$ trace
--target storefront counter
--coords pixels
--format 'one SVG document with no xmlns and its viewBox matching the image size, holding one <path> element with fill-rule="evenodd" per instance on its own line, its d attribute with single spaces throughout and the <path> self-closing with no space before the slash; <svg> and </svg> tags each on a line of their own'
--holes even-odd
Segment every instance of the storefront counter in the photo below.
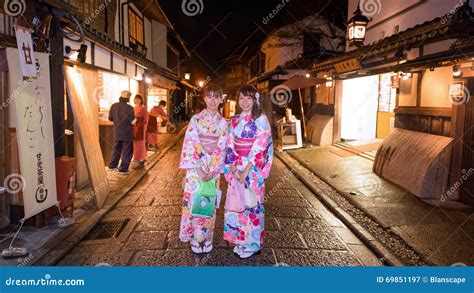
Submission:
<svg viewBox="0 0 474 293">
<path fill-rule="evenodd" d="M 104 160 L 104 162 L 108 165 L 113 147 L 115 139 L 114 131 L 114 127 L 112 122 L 107 120 L 99 120 L 99 139 L 102 153 Z"/>
</svg>

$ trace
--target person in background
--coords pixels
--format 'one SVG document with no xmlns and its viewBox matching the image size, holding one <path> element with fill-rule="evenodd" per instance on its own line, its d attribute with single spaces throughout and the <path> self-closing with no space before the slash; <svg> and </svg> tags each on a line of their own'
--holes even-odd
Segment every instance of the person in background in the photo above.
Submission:
<svg viewBox="0 0 474 293">
<path fill-rule="evenodd" d="M 143 104 L 144 103 L 142 95 L 137 94 L 134 99 L 135 104 L 134 111 L 135 116 L 137 120 L 134 126 L 134 139 L 133 144 L 134 154 L 133 158 L 141 165 L 143 165 L 146 159 L 147 154 L 146 143 L 146 126 L 148 122 L 148 112 L 146 108 Z"/>
<path fill-rule="evenodd" d="M 166 106 L 166 101 L 162 100 L 161 100 L 158 105 L 159 106 L 154 106 L 150 111 L 149 116 L 148 127 L 147 132 L 148 130 L 148 140 L 149 148 L 155 148 L 155 150 L 158 146 L 157 136 L 158 132 L 158 125 L 157 118 L 159 117 L 164 121 L 169 121 L 169 117 L 164 110 Z"/>
<path fill-rule="evenodd" d="M 118 170 L 120 174 L 127 174 L 133 153 L 133 125 L 136 121 L 133 107 L 128 104 L 130 100 L 131 93 L 125 90 L 121 92 L 121 95 L 118 102 L 115 103 L 111 106 L 108 119 L 114 123 L 115 141 L 108 168 L 111 170 L 116 170 L 120 159 L 121 163 Z"/>
</svg>

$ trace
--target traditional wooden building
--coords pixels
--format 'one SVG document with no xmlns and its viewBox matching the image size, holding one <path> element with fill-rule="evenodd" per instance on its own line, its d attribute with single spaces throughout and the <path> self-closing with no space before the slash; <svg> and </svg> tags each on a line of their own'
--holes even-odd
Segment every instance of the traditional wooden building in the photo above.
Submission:
<svg viewBox="0 0 474 293">
<path fill-rule="evenodd" d="M 437 9 L 446 8 L 446 14 L 402 30 L 394 18 L 404 19 L 408 22 L 419 21 L 411 16 L 428 4 L 420 0 L 412 5 L 400 11 L 400 4 L 388 3 L 385 12 L 371 28 L 370 44 L 351 48 L 345 53 L 313 65 L 312 72 L 315 76 L 335 80 L 330 85 L 334 91 L 328 92 L 328 106 L 334 108 L 334 114 L 327 117 L 333 120 L 333 142 L 357 140 L 371 142 L 377 141 L 380 145 L 374 163 L 374 172 L 404 188 L 422 199 L 438 201 L 458 200 L 474 205 L 474 191 L 473 131 L 473 116 L 474 103 L 472 98 L 474 69 L 474 15 L 468 1 L 461 3 L 457 1 L 443 2 L 443 7 Z M 394 24 L 394 32 L 390 36 L 380 27 L 387 22 Z M 355 9 L 358 1 L 351 1 L 350 9 Z M 373 37 L 376 31 L 382 38 Z"/>
</svg>

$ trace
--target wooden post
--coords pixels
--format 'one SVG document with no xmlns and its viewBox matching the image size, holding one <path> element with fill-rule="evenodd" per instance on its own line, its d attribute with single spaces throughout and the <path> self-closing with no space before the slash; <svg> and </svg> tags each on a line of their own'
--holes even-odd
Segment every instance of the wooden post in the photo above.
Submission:
<svg viewBox="0 0 474 293">
<path fill-rule="evenodd" d="M 64 119 L 65 115 L 65 98 L 63 69 L 64 63 L 63 49 L 64 50 L 63 38 L 60 26 L 54 18 L 52 22 L 51 34 L 52 36 L 50 46 L 51 50 L 50 63 L 51 97 L 52 109 L 53 127 L 54 141 L 55 157 L 57 157 L 65 155 L 65 123 Z"/>
<path fill-rule="evenodd" d="M 306 134 L 307 136 L 306 129 L 305 117 L 304 110 L 303 101 L 301 93 L 301 89 L 299 87 L 298 89 L 299 97 L 301 108 L 302 117 L 303 127 L 303 136 L 306 143 Z"/>
</svg>

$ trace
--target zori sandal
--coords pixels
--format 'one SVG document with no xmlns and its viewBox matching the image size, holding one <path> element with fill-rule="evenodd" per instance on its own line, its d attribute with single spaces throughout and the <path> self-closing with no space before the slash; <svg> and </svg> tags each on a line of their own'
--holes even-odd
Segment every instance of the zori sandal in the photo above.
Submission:
<svg viewBox="0 0 474 293">
<path fill-rule="evenodd" d="M 191 249 L 194 253 L 199 254 L 203 253 L 203 250 L 199 243 L 195 240 L 191 240 L 190 243 Z"/>
</svg>

